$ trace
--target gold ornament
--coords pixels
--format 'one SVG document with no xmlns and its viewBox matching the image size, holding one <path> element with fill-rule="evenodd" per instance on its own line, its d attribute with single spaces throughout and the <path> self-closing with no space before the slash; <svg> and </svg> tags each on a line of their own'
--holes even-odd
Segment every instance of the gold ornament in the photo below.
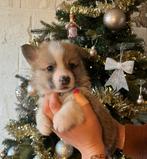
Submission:
<svg viewBox="0 0 147 159">
<path fill-rule="evenodd" d="M 90 56 L 92 56 L 93 57 L 97 55 L 97 50 L 96 52 L 95 46 L 92 46 L 90 50 Z"/>
<path fill-rule="evenodd" d="M 103 21 L 106 27 L 113 30 L 119 29 L 125 26 L 126 22 L 126 17 L 124 13 L 121 9 L 117 8 L 113 8 L 113 9 L 108 10 L 104 15 Z"/>
</svg>

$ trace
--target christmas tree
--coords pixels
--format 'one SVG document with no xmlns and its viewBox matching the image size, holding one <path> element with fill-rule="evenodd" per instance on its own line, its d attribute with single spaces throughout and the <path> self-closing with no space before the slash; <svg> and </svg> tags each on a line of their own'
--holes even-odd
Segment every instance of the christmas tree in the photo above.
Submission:
<svg viewBox="0 0 147 159">
<path fill-rule="evenodd" d="M 98 96 L 102 103 L 110 112 L 115 119 L 122 123 L 143 124 L 147 122 L 147 73 L 146 75 L 147 67 L 147 58 L 145 54 L 143 40 L 138 38 L 132 31 L 131 24 L 131 14 L 139 8 L 136 7 L 145 1 L 137 0 L 116 0 L 112 1 L 106 0 L 79 0 L 75 1 L 64 1 L 57 7 L 56 14 L 59 23 L 48 24 L 47 22 L 41 21 L 43 27 L 40 29 L 31 30 L 35 37 L 31 42 L 32 45 L 37 45 L 46 39 L 47 41 L 54 40 L 62 40 L 76 44 L 85 49 L 87 53 L 85 54 L 84 59 L 85 66 L 91 79 L 92 87 L 91 91 Z M 12 135 L 14 139 L 7 139 L 2 143 L 5 145 L 4 150 L 1 154 L 2 159 L 12 158 L 15 159 L 43 159 L 56 158 L 59 152 L 54 149 L 59 149 L 57 145 L 59 145 L 69 151 L 65 151 L 62 157 L 70 156 L 70 158 L 78 159 L 80 156 L 79 152 L 59 142 L 56 144 L 59 139 L 55 134 L 52 134 L 48 137 L 41 136 L 36 128 L 35 115 L 38 97 L 31 86 L 31 80 L 17 75 L 18 78 L 22 81 L 21 85 L 16 88 L 16 96 L 18 100 L 18 104 L 19 117 L 18 121 L 11 120 L 7 127 L 8 131 Z"/>
</svg>

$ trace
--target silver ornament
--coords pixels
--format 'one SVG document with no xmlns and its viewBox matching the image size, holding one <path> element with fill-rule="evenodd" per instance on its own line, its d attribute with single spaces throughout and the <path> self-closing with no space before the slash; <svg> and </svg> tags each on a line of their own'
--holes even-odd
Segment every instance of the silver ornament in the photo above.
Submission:
<svg viewBox="0 0 147 159">
<path fill-rule="evenodd" d="M 96 56 L 97 54 L 97 50 L 96 52 L 95 46 L 92 46 L 90 50 L 90 55 L 92 56 Z"/>
<path fill-rule="evenodd" d="M 41 159 L 37 154 L 33 159 Z"/>
<path fill-rule="evenodd" d="M 139 94 L 137 101 L 138 104 L 143 104 L 144 102 L 143 95 L 142 97 L 143 84 L 146 82 L 144 80 L 140 79 L 139 82 L 140 87 L 139 90 L 140 91 Z"/>
<path fill-rule="evenodd" d="M 139 95 L 137 101 L 138 104 L 143 104 L 144 102 L 143 96 L 140 94 Z"/>
<path fill-rule="evenodd" d="M 124 25 L 125 27 L 126 21 L 126 17 L 124 13 L 121 9 L 118 8 L 114 8 L 109 10 L 104 14 L 103 22 L 107 28 L 114 30 L 121 29 Z"/>
<path fill-rule="evenodd" d="M 9 148 L 7 152 L 7 156 L 14 156 L 17 152 L 18 151 L 17 147 L 13 146 Z"/>
<path fill-rule="evenodd" d="M 20 85 L 16 87 L 15 91 L 16 99 L 17 97 L 18 101 L 22 101 L 25 97 L 27 94 L 27 92 L 25 88 L 23 87 L 21 86 L 23 85 Z"/>
<path fill-rule="evenodd" d="M 36 95 L 36 91 L 31 84 L 28 84 L 27 89 L 27 93 L 31 96 L 35 96 Z"/>
<path fill-rule="evenodd" d="M 67 158 L 71 156 L 73 152 L 73 147 L 70 145 L 65 143 L 65 142 L 61 140 L 56 144 L 55 149 L 56 153 L 59 157 L 63 158 Z"/>
<path fill-rule="evenodd" d="M 0 153 L 0 158 L 4 159 L 6 156 L 7 155 L 6 150 L 2 150 Z"/>
</svg>

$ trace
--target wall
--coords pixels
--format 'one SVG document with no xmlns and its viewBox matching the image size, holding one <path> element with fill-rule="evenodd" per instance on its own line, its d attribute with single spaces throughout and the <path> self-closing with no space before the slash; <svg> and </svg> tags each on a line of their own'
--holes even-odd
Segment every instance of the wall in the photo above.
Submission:
<svg viewBox="0 0 147 159">
<path fill-rule="evenodd" d="M 26 64 L 21 55 L 20 50 L 20 46 L 25 43 L 30 39 L 28 32 L 31 28 L 37 28 L 41 27 L 40 20 L 45 20 L 43 21 L 49 22 L 54 21 L 55 14 L 55 10 L 57 1 L 53 0 L 0 0 L 0 120 L 1 118 L 0 127 L 0 150 L 1 148 L 1 142 L 3 141 L 7 134 L 4 128 L 10 118 L 11 119 L 16 118 L 15 107 L 16 100 L 15 93 L 15 89 L 19 82 L 14 78 L 15 74 L 20 73 L 24 75 L 27 71 Z"/>
<path fill-rule="evenodd" d="M 55 10 L 57 3 L 61 0 L 4 0 L 0 0 L 0 120 L 1 118 L 0 125 L 0 148 L 2 148 L 1 143 L 5 138 L 7 134 L 4 128 L 10 118 L 16 118 L 15 107 L 16 98 L 15 95 L 15 89 L 19 82 L 14 78 L 15 74 L 19 73 L 23 75 L 28 73 L 28 67 L 26 67 L 26 64 L 20 53 L 20 46 L 25 43 L 31 38 L 28 32 L 31 28 L 40 28 L 40 20 L 45 20 L 43 21 L 49 22 L 54 21 L 55 14 Z M 136 28 L 138 32 L 142 33 L 139 35 L 143 36 L 147 35 L 147 28 L 143 31 Z M 147 42 L 147 36 L 146 39 Z"/>
</svg>

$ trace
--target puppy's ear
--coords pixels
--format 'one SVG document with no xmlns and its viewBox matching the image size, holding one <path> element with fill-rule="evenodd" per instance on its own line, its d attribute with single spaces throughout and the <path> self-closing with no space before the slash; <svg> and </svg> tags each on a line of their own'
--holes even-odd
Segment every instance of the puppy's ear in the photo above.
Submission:
<svg viewBox="0 0 147 159">
<path fill-rule="evenodd" d="M 27 44 L 25 44 L 21 46 L 21 49 L 24 56 L 29 64 L 32 65 L 36 60 L 38 56 L 37 53 L 37 48 L 34 46 Z"/>
</svg>

